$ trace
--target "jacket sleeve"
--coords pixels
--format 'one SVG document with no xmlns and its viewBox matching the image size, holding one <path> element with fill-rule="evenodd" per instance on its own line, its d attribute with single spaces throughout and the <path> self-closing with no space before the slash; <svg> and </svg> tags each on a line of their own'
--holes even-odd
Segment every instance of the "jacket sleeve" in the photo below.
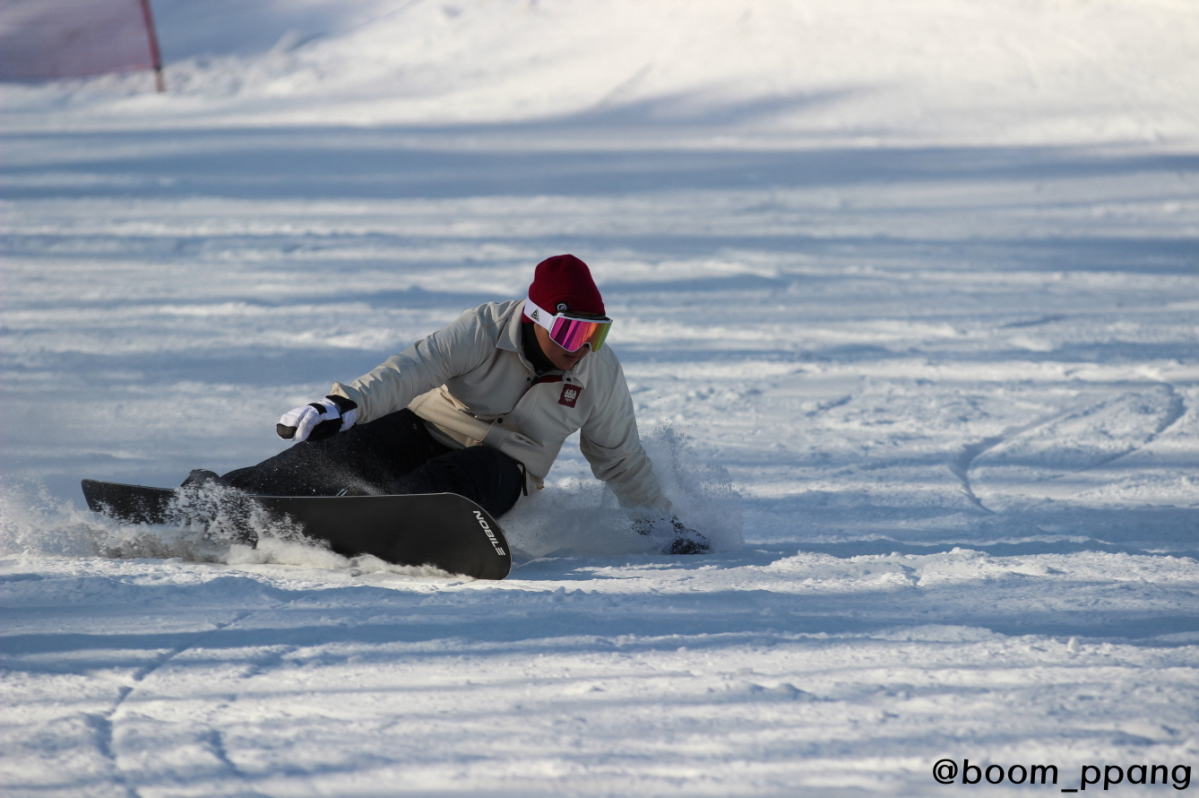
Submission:
<svg viewBox="0 0 1199 798">
<path fill-rule="evenodd" d="M 486 360 L 493 345 L 482 329 L 484 322 L 478 313 L 469 310 L 452 324 L 420 341 L 348 385 L 338 382 L 333 384 L 331 393 L 353 400 L 358 406 L 358 423 L 366 423 L 407 407 L 413 399 L 444 384 L 450 378 L 466 373 Z"/>
<path fill-rule="evenodd" d="M 601 387 L 602 393 L 593 412 L 580 430 L 580 450 L 590 463 L 593 474 L 611 487 L 622 506 L 659 509 L 667 512 L 671 511 L 671 503 L 663 494 L 651 462 L 640 441 L 632 401 L 625 377 L 618 361 L 613 360 L 616 374 Z"/>
</svg>

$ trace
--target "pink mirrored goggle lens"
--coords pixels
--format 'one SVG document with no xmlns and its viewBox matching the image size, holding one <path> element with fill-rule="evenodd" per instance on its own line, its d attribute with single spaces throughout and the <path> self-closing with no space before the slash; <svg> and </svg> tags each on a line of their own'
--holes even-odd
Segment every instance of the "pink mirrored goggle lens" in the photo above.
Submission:
<svg viewBox="0 0 1199 798">
<path fill-rule="evenodd" d="M 610 320 L 598 321 L 557 316 L 553 324 L 553 328 L 550 332 L 550 338 L 565 350 L 572 353 L 578 351 L 583 345 L 589 345 L 592 352 L 598 351 L 602 346 L 612 325 Z"/>
</svg>

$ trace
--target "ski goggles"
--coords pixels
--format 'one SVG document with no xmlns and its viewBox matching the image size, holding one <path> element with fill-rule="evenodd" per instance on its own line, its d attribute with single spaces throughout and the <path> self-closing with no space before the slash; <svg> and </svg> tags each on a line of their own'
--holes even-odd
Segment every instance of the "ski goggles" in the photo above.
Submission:
<svg viewBox="0 0 1199 798">
<path fill-rule="evenodd" d="M 549 338 L 568 352 L 574 353 L 587 344 L 593 352 L 601 348 L 611 327 L 612 319 L 586 319 L 551 313 L 539 307 L 530 299 L 526 299 L 524 313 L 534 322 L 549 332 Z"/>
</svg>

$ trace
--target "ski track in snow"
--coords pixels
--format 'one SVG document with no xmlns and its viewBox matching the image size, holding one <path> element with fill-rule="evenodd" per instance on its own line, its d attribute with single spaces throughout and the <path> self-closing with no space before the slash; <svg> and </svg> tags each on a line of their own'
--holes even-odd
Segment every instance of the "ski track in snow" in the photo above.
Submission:
<svg viewBox="0 0 1199 798">
<path fill-rule="evenodd" d="M 980 459 L 1019 436 L 1048 427 L 1057 421 L 1087 415 L 1094 405 L 1080 408 L 1072 408 L 1023 426 L 1007 430 L 1003 434 L 991 437 L 965 447 L 949 466 L 962 482 L 965 493 L 981 510 L 992 512 L 975 494 L 970 473 Z M 1041 479 L 1054 479 L 1069 473 L 1075 474 L 1112 463 L 1143 449 L 1182 418 L 1187 411 L 1185 403 L 1173 386 L 1167 383 L 1159 383 L 1168 395 L 1167 406 L 1162 409 L 1152 430 L 1140 443 L 1128 442 L 1126 447 L 1113 453 L 1096 456 L 1080 468 L 1064 472 L 1050 468 L 1042 475 Z M 1026 486 L 1022 486 L 1021 493 L 1027 494 Z"/>
<path fill-rule="evenodd" d="M 1199 13 L 1172 0 L 1060 3 L 845 0 L 775 3 L 356 0 L 283 4 L 155 0 L 171 92 L 155 97 L 144 74 L 0 87 L 4 254 L 0 594 L 5 620 L 0 651 L 0 791 L 13 796 L 574 795 L 944 795 L 964 788 L 934 783 L 934 761 L 1060 766 L 1059 790 L 1077 786 L 1081 765 L 1192 765 L 1199 760 L 1199 154 Z M 537 260 L 569 250 L 593 264 L 647 446 L 681 518 L 714 538 L 712 556 L 665 558 L 634 533 L 570 441 L 544 490 L 501 519 L 517 558 L 510 578 L 491 584 L 330 553 L 270 528 L 252 551 L 197 523 L 137 529 L 83 511 L 79 478 L 175 485 L 193 468 L 232 469 L 278 451 L 272 421 L 482 302 L 520 295 Z M 1005 783 L 987 794 L 1028 794 Z"/>
<path fill-rule="evenodd" d="M 98 738 L 97 745 L 103 757 L 109 761 L 116 774 L 114 781 L 124 787 L 129 795 L 137 798 L 140 794 L 137 789 L 129 785 L 129 779 L 121 768 L 114 744 L 115 737 L 114 728 L 119 721 L 118 715 L 127 698 L 137 689 L 137 685 L 183 652 L 199 644 L 209 633 L 198 635 L 191 641 L 168 651 L 151 663 L 135 672 L 131 677 L 133 684 L 121 688 L 116 701 L 110 709 L 102 714 L 90 714 L 85 716 L 96 731 Z M 238 777 L 242 776 L 224 754 L 219 732 L 213 731 L 211 735 L 214 749 L 220 751 L 219 758 L 229 766 L 232 774 Z M 229 627 L 246 617 L 250 613 L 244 613 L 228 623 L 219 623 L 213 626 L 216 631 Z"/>
</svg>

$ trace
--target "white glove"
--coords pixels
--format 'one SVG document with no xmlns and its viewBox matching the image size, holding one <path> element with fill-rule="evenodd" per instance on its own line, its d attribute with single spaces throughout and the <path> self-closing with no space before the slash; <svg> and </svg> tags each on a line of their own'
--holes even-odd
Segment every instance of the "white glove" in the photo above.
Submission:
<svg viewBox="0 0 1199 798">
<path fill-rule="evenodd" d="M 282 438 L 300 442 L 307 440 L 316 442 L 332 436 L 338 432 L 347 430 L 354 425 L 357 417 L 357 404 L 351 400 L 338 396 L 330 396 L 321 402 L 316 402 L 291 410 L 280 418 L 276 427 L 277 434 Z"/>
</svg>

